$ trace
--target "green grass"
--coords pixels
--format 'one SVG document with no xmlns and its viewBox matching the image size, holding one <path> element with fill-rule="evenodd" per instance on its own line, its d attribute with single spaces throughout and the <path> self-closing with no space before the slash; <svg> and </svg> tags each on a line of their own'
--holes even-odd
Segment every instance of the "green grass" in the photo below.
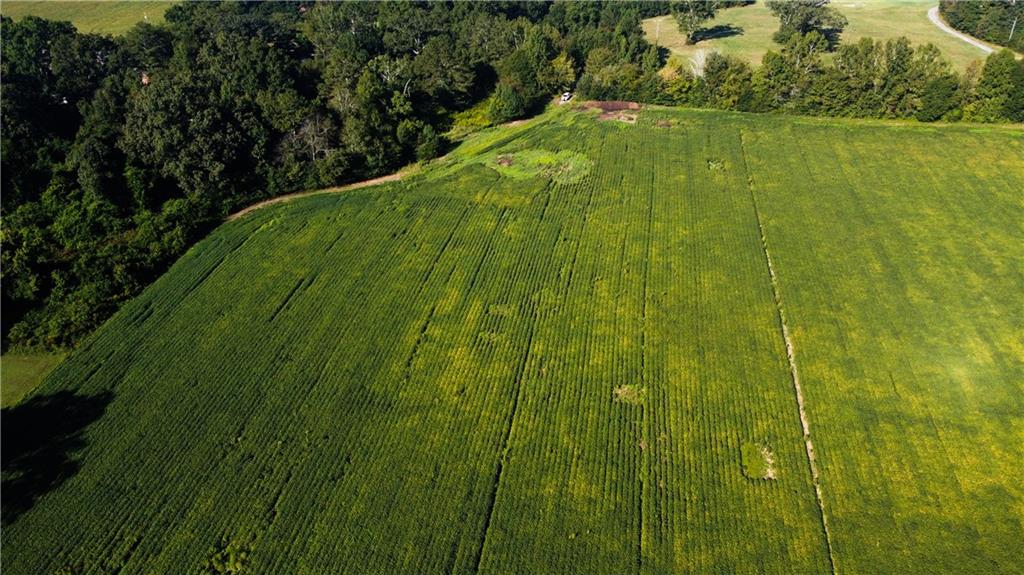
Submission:
<svg viewBox="0 0 1024 575">
<path fill-rule="evenodd" d="M 765 446 L 752 442 L 744 442 L 741 447 L 740 451 L 741 461 L 743 468 L 743 473 L 747 478 L 759 480 L 768 478 L 771 469 L 765 456 Z"/>
<path fill-rule="evenodd" d="M 448 157 L 397 183 L 270 206 L 218 228 L 95 334 L 51 375 L 35 397 L 71 392 L 91 408 L 66 455 L 76 468 L 4 525 L 3 570 L 12 573 L 196 573 L 238 570 L 250 573 L 828 573 L 829 558 L 766 258 L 767 246 L 802 382 L 835 565 L 841 573 L 992 573 L 1017 571 L 1024 489 L 1019 479 L 1024 419 L 1021 276 L 1024 269 L 1024 132 L 1014 129 L 806 119 L 695 111 L 643 110 L 636 125 L 598 121 L 595 114 L 561 110 L 512 128 L 489 128 L 473 136 Z M 588 167 L 577 178 L 556 179 L 553 158 Z M 504 155 L 531 160 L 504 174 L 494 162 Z"/>
<path fill-rule="evenodd" d="M 18 20 L 30 15 L 52 20 L 69 21 L 82 33 L 122 34 L 139 22 L 144 21 L 155 24 L 163 22 L 164 12 L 175 2 L 171 1 L 152 1 L 142 0 L 120 1 L 40 1 L 6 0 L 0 4 L 0 14 Z"/>
<path fill-rule="evenodd" d="M 933 43 L 955 67 L 962 71 L 974 60 L 983 60 L 986 55 L 983 51 L 943 32 L 927 19 L 927 10 L 937 3 L 933 0 L 859 0 L 832 2 L 834 6 L 848 18 L 849 23 L 841 38 L 842 43 L 852 43 L 863 37 L 885 40 L 906 36 L 914 45 Z M 764 54 L 769 50 L 779 51 L 782 47 L 772 41 L 772 35 L 778 28 L 778 19 L 772 15 L 762 0 L 752 5 L 724 10 L 707 26 L 730 25 L 744 29 L 742 34 L 702 41 L 692 46 L 687 45 L 671 16 L 665 16 L 644 20 L 643 26 L 647 39 L 688 58 L 701 49 L 732 55 L 746 60 L 755 65 L 759 65 Z"/>
<path fill-rule="evenodd" d="M 37 387 L 43 380 L 63 358 L 63 354 L 57 353 L 11 354 L 4 354 L 0 360 L 0 406 L 5 407 L 13 406 L 29 392 Z"/>
</svg>

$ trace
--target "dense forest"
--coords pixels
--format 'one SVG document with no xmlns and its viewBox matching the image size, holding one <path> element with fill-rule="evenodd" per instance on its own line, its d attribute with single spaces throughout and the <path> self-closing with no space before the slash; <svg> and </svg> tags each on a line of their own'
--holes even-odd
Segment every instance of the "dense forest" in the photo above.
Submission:
<svg viewBox="0 0 1024 575">
<path fill-rule="evenodd" d="M 955 29 L 995 44 L 1008 47 L 1019 52 L 1024 52 L 1024 3 L 1020 0 L 940 0 L 940 12 L 944 19 Z"/>
<path fill-rule="evenodd" d="M 981 68 L 957 75 L 933 46 L 912 47 L 907 41 L 837 43 L 842 25 L 810 10 L 802 24 L 780 26 L 780 50 L 767 53 L 760 68 L 715 53 L 699 61 L 680 62 L 644 40 L 640 19 L 673 11 L 682 25 L 692 2 L 561 2 L 181 3 L 168 10 L 164 25 L 141 23 L 121 38 L 79 33 L 69 24 L 32 18 L 2 21 L 2 209 L 3 339 L 5 347 L 50 348 L 72 345 L 158 276 L 187 248 L 236 209 L 274 195 L 375 177 L 417 160 L 428 160 L 445 152 L 452 129 L 498 123 L 536 113 L 557 92 L 573 89 L 582 97 L 763 112 L 954 121 L 1024 121 L 1024 67 L 1008 51 L 992 55 Z M 710 3 L 711 11 L 745 2 Z M 695 14 L 694 28 L 709 17 L 705 11 Z"/>
</svg>

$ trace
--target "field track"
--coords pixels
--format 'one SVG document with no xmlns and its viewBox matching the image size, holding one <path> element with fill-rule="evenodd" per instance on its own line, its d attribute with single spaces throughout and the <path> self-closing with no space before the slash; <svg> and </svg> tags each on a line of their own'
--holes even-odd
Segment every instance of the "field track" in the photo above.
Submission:
<svg viewBox="0 0 1024 575">
<path fill-rule="evenodd" d="M 783 340 L 790 372 L 810 471 L 828 554 L 830 572 L 836 574 L 835 556 L 822 492 L 820 474 L 817 464 L 804 395 L 800 382 L 800 376 L 796 361 L 796 353 L 787 323 L 778 279 L 769 249 L 760 211 L 758 207 L 753 179 L 749 171 L 744 147 L 743 164 L 748 174 L 748 184 L 766 265 L 771 283 L 773 299 L 776 306 L 781 336 Z"/>
<path fill-rule="evenodd" d="M 232 221 L 242 217 L 256 210 L 270 206 L 288 202 L 298 199 L 318 195 L 344 192 L 399 180 L 408 174 L 409 170 L 403 170 L 395 173 L 341 186 L 311 191 L 292 193 L 274 197 L 251 205 L 228 216 L 225 221 Z"/>
</svg>

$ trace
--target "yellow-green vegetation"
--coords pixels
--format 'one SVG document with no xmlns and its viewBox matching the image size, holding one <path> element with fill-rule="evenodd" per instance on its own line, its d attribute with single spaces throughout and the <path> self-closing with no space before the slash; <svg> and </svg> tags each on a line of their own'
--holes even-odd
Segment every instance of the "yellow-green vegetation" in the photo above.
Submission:
<svg viewBox="0 0 1024 575">
<path fill-rule="evenodd" d="M 164 21 L 164 12 L 175 2 L 138 0 L 126 1 L 62 1 L 40 0 L 35 1 L 15 0 L 5 0 L 0 6 L 0 13 L 17 20 L 30 15 L 52 20 L 69 21 L 82 33 L 122 34 L 139 22 L 159 23 Z"/>
<path fill-rule="evenodd" d="M 9 490 L 6 481 L 35 472 L 29 464 L 5 466 L 4 573 L 150 573 L 1003 573 L 1018 570 L 1024 494 L 1019 472 L 1024 424 L 1021 271 L 1024 267 L 1024 133 L 1019 129 L 824 120 L 677 110 L 640 110 L 635 125 L 563 109 L 514 127 L 484 129 L 447 157 L 398 182 L 264 207 L 216 229 L 74 352 L 27 402 L 5 413 L 5 425 L 82 404 L 49 464 L 71 461 L 58 478 Z M 812 477 L 793 375 L 797 372 L 820 478 Z M 549 168 L 566 162 L 585 169 L 563 180 Z M 781 326 L 794 346 L 791 363 Z"/>
<path fill-rule="evenodd" d="M 913 45 L 933 43 L 956 68 L 963 71 L 974 60 L 983 61 L 986 53 L 942 31 L 928 20 L 927 10 L 937 4 L 936 0 L 858 0 L 854 1 L 836 1 L 831 4 L 847 17 L 849 24 L 841 36 L 841 43 L 852 43 L 863 37 L 885 40 L 906 36 Z M 736 33 L 701 41 L 694 45 L 687 45 L 672 16 L 663 16 L 644 20 L 643 27 L 648 41 L 655 42 L 686 58 L 693 57 L 698 50 L 713 51 L 738 57 L 758 66 L 767 50 L 779 51 L 782 47 L 772 41 L 772 35 L 779 29 L 779 21 L 768 9 L 764 0 L 751 5 L 721 10 L 715 18 L 707 23 L 706 27 L 733 28 Z"/>
<path fill-rule="evenodd" d="M 14 405 L 19 401 L 29 392 L 37 387 L 50 372 L 65 357 L 60 353 L 35 353 L 27 354 L 7 353 L 0 358 L 0 406 L 7 407 Z"/>
<path fill-rule="evenodd" d="M 493 125 L 489 112 L 491 100 L 489 98 L 485 98 L 473 106 L 465 110 L 453 114 L 452 123 L 452 127 L 446 135 L 453 140 L 460 140 L 475 132 Z"/>
</svg>

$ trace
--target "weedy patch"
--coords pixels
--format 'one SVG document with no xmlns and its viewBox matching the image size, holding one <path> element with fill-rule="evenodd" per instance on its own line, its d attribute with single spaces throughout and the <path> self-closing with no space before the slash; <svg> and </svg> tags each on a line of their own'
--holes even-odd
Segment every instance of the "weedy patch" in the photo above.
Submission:
<svg viewBox="0 0 1024 575">
<path fill-rule="evenodd" d="M 505 340 L 505 336 L 503 333 L 492 331 L 480 331 L 478 335 L 479 340 L 491 344 L 495 344 L 501 342 Z"/>
<path fill-rule="evenodd" d="M 484 157 L 486 164 L 499 172 L 502 176 L 519 179 L 541 176 L 550 178 L 558 183 L 568 184 L 577 182 L 590 172 L 594 163 L 584 155 L 574 151 L 566 150 L 555 152 L 539 149 L 528 149 L 510 153 L 506 152 Z"/>
<path fill-rule="evenodd" d="M 707 167 L 709 171 L 718 171 L 726 169 L 726 164 L 724 160 L 716 158 L 708 158 L 707 161 Z"/>
<path fill-rule="evenodd" d="M 513 304 L 492 304 L 488 306 L 487 313 L 493 316 L 506 318 L 515 316 L 517 311 L 517 306 Z"/>
<path fill-rule="evenodd" d="M 204 566 L 204 573 L 211 575 L 239 575 L 246 573 L 249 551 L 242 545 L 234 541 L 223 540 L 216 548 L 211 549 L 211 555 Z"/>
<path fill-rule="evenodd" d="M 645 389 L 639 386 L 633 385 L 623 385 L 613 389 L 613 397 L 616 402 L 624 403 L 634 405 L 642 404 L 645 392 Z"/>
<path fill-rule="evenodd" d="M 741 447 L 740 451 L 743 474 L 749 479 L 758 480 L 773 480 L 777 478 L 777 471 L 775 467 L 774 457 L 770 447 L 765 443 L 745 442 Z"/>
</svg>

